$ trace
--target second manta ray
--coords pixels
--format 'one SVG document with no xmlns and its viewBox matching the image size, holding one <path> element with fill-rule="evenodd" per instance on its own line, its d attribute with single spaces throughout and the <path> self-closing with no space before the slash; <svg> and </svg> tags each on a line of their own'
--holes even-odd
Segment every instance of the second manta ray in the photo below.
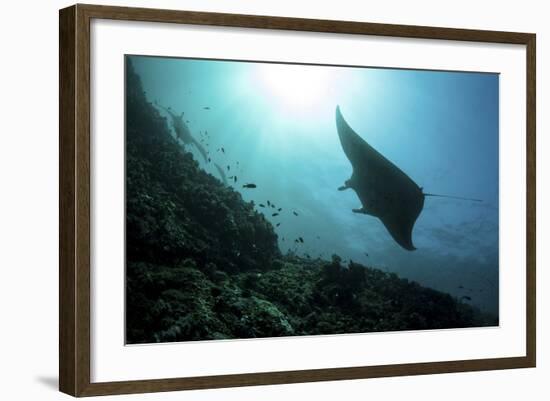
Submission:
<svg viewBox="0 0 550 401">
<path fill-rule="evenodd" d="M 412 240 L 412 233 L 413 227 L 423 208 L 425 196 L 440 196 L 475 201 L 481 200 L 442 195 L 428 194 L 423 193 L 422 189 L 405 173 L 366 142 L 348 125 L 337 106 L 336 113 L 336 124 L 341 145 L 353 168 L 352 175 L 339 190 L 354 189 L 363 207 L 356 209 L 352 212 L 367 214 L 379 218 L 395 241 L 403 248 L 410 251 L 415 250 Z"/>
<path fill-rule="evenodd" d="M 207 153 L 200 143 L 195 140 L 190 131 L 188 127 L 183 120 L 183 112 L 179 115 L 175 114 L 170 108 L 166 108 L 157 104 L 155 100 L 155 105 L 163 109 L 166 113 L 170 115 L 172 121 L 172 125 L 175 132 L 178 140 L 182 141 L 184 145 L 188 145 L 193 144 L 202 156 L 206 164 L 208 162 Z"/>
</svg>

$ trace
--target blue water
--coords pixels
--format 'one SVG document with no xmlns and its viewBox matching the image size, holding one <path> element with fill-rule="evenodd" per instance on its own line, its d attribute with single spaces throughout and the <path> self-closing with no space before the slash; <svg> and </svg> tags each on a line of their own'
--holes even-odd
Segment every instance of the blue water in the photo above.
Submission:
<svg viewBox="0 0 550 401">
<path fill-rule="evenodd" d="M 386 270 L 458 297 L 469 296 L 467 301 L 487 311 L 498 313 L 499 119 L 499 78 L 497 74 L 319 66 L 272 65 L 262 63 L 131 56 L 134 67 L 141 78 L 148 100 L 183 114 L 192 135 L 206 146 L 212 161 L 223 167 L 228 177 L 236 175 L 239 181 L 231 184 L 248 201 L 265 204 L 268 200 L 284 210 L 273 218 L 274 208 L 264 214 L 275 224 L 281 250 L 329 258 L 334 252 L 343 258 Z M 378 218 L 350 212 L 361 206 L 355 192 L 337 190 L 352 173 L 351 166 L 340 146 L 335 123 L 335 109 L 337 105 L 352 128 L 376 149 L 400 168 L 427 192 L 483 199 L 478 202 L 429 197 L 412 233 L 416 251 L 407 251 L 396 244 Z M 215 176 L 220 177 L 212 163 L 204 163 L 196 149 L 189 147 L 203 168 Z M 256 189 L 242 188 L 245 183 L 256 183 Z M 299 236 L 305 243 L 297 246 L 294 241 Z"/>
</svg>

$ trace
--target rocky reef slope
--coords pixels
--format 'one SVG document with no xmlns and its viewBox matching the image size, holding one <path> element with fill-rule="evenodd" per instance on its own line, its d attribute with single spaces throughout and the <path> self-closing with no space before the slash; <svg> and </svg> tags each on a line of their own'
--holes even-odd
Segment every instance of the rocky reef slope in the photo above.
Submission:
<svg viewBox="0 0 550 401">
<path fill-rule="evenodd" d="M 467 327 L 497 324 L 496 320 L 446 294 L 427 288 L 373 268 L 351 262 L 345 266 L 335 254 L 331 261 L 309 259 L 290 254 L 282 255 L 278 248 L 276 234 L 270 222 L 249 203 L 244 202 L 240 194 L 200 168 L 197 162 L 172 137 L 166 120 L 146 98 L 139 79 L 129 62 L 127 68 L 126 120 L 127 124 L 126 228 L 127 252 L 126 280 L 127 312 L 127 343 L 137 343 L 363 332 Z"/>
</svg>

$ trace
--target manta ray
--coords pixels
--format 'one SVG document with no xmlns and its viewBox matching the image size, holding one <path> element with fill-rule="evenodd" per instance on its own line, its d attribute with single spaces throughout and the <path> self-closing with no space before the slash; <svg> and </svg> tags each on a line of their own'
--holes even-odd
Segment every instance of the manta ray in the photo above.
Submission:
<svg viewBox="0 0 550 401">
<path fill-rule="evenodd" d="M 174 113 L 170 108 L 166 108 L 157 104 L 161 108 L 170 115 L 172 121 L 172 125 L 178 139 L 182 141 L 184 145 L 188 145 L 193 144 L 203 157 L 205 162 L 207 162 L 207 153 L 200 143 L 195 140 L 190 131 L 188 127 L 183 120 L 183 111 L 179 116 Z"/>
<path fill-rule="evenodd" d="M 221 167 L 216 163 L 214 163 L 214 165 L 219 174 L 222 181 L 225 185 L 228 185 L 228 182 L 225 173 Z"/>
<path fill-rule="evenodd" d="M 361 208 L 351 209 L 355 213 L 367 214 L 376 217 L 381 221 L 395 241 L 403 248 L 410 251 L 415 250 L 412 240 L 412 233 L 414 225 L 424 206 L 425 196 L 436 196 L 475 201 L 481 200 L 443 195 L 427 194 L 405 173 L 360 137 L 348 124 L 337 106 L 336 111 L 336 126 L 342 148 L 353 168 L 352 176 L 338 190 L 354 189 L 361 203 Z"/>
</svg>

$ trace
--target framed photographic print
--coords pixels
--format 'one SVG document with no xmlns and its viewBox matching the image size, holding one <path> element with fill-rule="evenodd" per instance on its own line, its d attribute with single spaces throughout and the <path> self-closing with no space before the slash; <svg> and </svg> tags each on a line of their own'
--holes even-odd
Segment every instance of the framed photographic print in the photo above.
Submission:
<svg viewBox="0 0 550 401">
<path fill-rule="evenodd" d="M 531 367 L 535 367 L 535 34 L 196 12 L 76 5 L 60 11 L 60 391 L 76 396 L 85 396 Z"/>
</svg>

